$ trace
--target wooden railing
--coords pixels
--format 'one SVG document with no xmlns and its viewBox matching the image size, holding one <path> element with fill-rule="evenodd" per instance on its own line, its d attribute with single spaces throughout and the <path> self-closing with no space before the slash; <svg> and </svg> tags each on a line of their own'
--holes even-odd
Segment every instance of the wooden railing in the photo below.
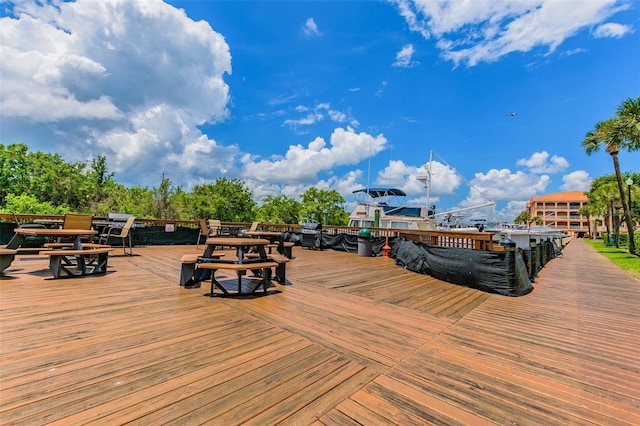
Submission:
<svg viewBox="0 0 640 426">
<path fill-rule="evenodd" d="M 398 229 L 390 228 L 369 228 L 373 237 L 398 237 L 413 241 L 434 245 L 482 250 L 499 250 L 504 248 L 498 245 L 494 245 L 493 238 L 494 233 L 488 232 L 466 232 Z M 199 224 L 197 220 L 153 219 L 138 218 L 136 222 L 145 226 L 164 226 L 172 224 L 177 227 L 181 227 L 199 229 Z M 259 228 L 264 230 L 297 233 L 302 231 L 304 224 L 276 224 L 260 223 Z M 329 235 L 337 235 L 341 234 L 358 235 L 362 228 L 342 226 L 322 225 L 322 233 Z M 28 222 L 38 219 L 62 219 L 64 215 L 51 215 L 17 214 L 19 220 Z M 221 222 L 222 226 L 228 225 L 239 226 L 249 228 L 252 223 Z M 12 222 L 11 214 L 0 213 L 0 222 Z M 100 217 L 94 217 L 98 221 L 107 219 Z"/>
</svg>

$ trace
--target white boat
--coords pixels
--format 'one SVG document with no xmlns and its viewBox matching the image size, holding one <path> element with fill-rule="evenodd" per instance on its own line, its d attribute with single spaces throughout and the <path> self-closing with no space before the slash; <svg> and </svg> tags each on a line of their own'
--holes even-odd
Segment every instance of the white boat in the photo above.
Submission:
<svg viewBox="0 0 640 426">
<path fill-rule="evenodd" d="M 548 226 L 540 225 L 533 225 L 529 226 L 521 224 L 511 224 L 501 223 L 499 224 L 487 224 L 485 230 L 494 234 L 494 243 L 503 244 L 506 240 L 515 243 L 517 248 L 526 249 L 530 248 L 530 243 L 532 239 L 538 243 L 546 241 L 555 241 L 560 247 L 564 247 L 572 237 L 563 232 Z"/>
<path fill-rule="evenodd" d="M 430 206 L 431 167 L 433 151 L 431 151 L 429 162 L 423 166 L 427 174 L 417 178 L 425 184 L 427 192 L 427 202 L 425 206 L 406 206 L 405 201 L 406 193 L 400 189 L 387 187 L 365 188 L 353 191 L 356 203 L 354 210 L 350 214 L 349 226 L 355 227 L 430 230 L 443 230 L 469 232 L 479 231 L 482 225 L 474 226 L 463 226 L 459 223 L 459 219 L 463 218 L 460 213 L 486 207 L 494 206 L 496 202 L 490 201 L 482 204 L 460 208 L 439 213 L 435 213 L 435 206 Z M 451 169 L 456 170 L 447 164 Z"/>
</svg>

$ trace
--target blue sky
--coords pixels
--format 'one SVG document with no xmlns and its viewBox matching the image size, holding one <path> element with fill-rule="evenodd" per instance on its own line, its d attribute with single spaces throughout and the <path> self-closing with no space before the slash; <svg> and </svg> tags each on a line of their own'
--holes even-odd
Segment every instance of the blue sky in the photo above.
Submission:
<svg viewBox="0 0 640 426">
<path fill-rule="evenodd" d="M 624 99 L 640 96 L 640 6 L 636 2 L 608 0 L 456 1 L 228 1 L 88 0 L 73 2 L 0 2 L 2 60 L 0 64 L 1 144 L 24 142 L 34 151 L 59 152 L 67 161 L 85 161 L 104 154 L 119 183 L 157 187 L 163 174 L 186 189 L 221 177 L 242 179 L 259 200 L 268 195 L 298 196 L 311 186 L 338 190 L 351 203 L 353 190 L 368 186 L 394 186 L 406 190 L 410 206 L 425 204 L 425 186 L 416 179 L 434 149 L 431 199 L 441 211 L 490 199 L 497 203 L 493 219 L 512 220 L 532 196 L 560 191 L 587 190 L 592 178 L 612 173 L 612 160 L 604 151 L 587 157 L 579 144 L 596 122 L 612 117 Z M 622 171 L 640 170 L 639 153 L 620 153 Z"/>
</svg>

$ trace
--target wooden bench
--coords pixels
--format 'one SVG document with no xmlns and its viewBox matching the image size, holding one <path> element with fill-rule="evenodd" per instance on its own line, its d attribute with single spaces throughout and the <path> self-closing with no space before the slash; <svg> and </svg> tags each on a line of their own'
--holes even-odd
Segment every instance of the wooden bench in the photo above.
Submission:
<svg viewBox="0 0 640 426">
<path fill-rule="evenodd" d="M 191 285 L 201 281 L 208 278 L 208 274 L 204 276 L 199 279 L 194 279 L 198 260 L 202 255 L 194 253 L 192 254 L 187 254 L 183 255 L 181 259 L 180 286 Z M 221 251 L 215 251 L 211 257 L 215 259 L 219 259 L 225 255 L 225 253 Z"/>
<path fill-rule="evenodd" d="M 66 272 L 65 278 L 69 278 L 93 275 L 106 274 L 108 261 L 108 253 L 114 249 L 110 247 L 104 247 L 100 248 L 88 248 L 80 250 L 69 249 L 57 250 L 44 250 L 39 252 L 39 254 L 49 256 L 49 267 L 55 279 L 62 278 L 59 273 Z M 74 257 L 75 263 L 69 260 L 70 257 Z M 76 273 L 71 269 L 76 268 Z"/>
<path fill-rule="evenodd" d="M 73 248 L 75 244 L 71 243 L 44 243 L 44 247 L 48 249 L 56 249 Z M 83 243 L 82 245 L 83 249 L 109 248 L 111 248 L 111 245 L 102 244 L 94 243 Z"/>
<path fill-rule="evenodd" d="M 278 283 L 285 285 L 286 283 L 286 265 L 291 259 L 285 256 L 278 253 L 273 253 L 268 255 L 269 259 L 277 263 L 275 276 Z M 249 253 L 244 256 L 250 258 L 258 258 L 260 254 L 256 253 Z"/>
<path fill-rule="evenodd" d="M 0 248 L 0 275 L 3 275 L 4 270 L 8 268 L 11 264 L 14 259 L 17 252 L 16 250 L 7 249 L 3 248 Z"/>
<path fill-rule="evenodd" d="M 274 248 L 279 253 L 286 256 L 287 258 L 291 259 L 293 258 L 292 253 L 293 248 L 295 244 L 294 242 L 284 242 L 280 243 L 275 243 L 266 245 L 269 254 L 272 254 Z"/>
<path fill-rule="evenodd" d="M 265 295 L 269 292 L 267 291 L 269 276 L 269 272 L 273 267 L 277 267 L 277 262 L 264 262 L 234 263 L 213 262 L 211 263 L 198 263 L 198 269 L 206 269 L 211 271 L 211 292 L 204 295 L 212 297 L 216 296 L 215 289 L 216 287 L 222 291 L 221 296 L 238 295 L 254 293 L 261 285 L 258 285 L 246 293 L 242 293 L 242 278 L 248 269 L 254 271 L 261 270 L 261 283 Z M 237 293 L 231 293 L 219 282 L 215 278 L 215 272 L 218 270 L 228 270 L 235 271 L 238 277 L 237 288 Z"/>
</svg>

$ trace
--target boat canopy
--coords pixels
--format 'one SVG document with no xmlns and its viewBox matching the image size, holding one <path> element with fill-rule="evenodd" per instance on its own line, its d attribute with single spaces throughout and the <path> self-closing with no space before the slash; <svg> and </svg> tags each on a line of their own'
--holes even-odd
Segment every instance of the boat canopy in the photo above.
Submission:
<svg viewBox="0 0 640 426">
<path fill-rule="evenodd" d="M 365 188 L 353 191 L 353 194 L 362 193 L 367 193 L 373 198 L 385 197 L 392 196 L 406 196 L 405 192 L 399 189 L 395 188 Z"/>
</svg>

